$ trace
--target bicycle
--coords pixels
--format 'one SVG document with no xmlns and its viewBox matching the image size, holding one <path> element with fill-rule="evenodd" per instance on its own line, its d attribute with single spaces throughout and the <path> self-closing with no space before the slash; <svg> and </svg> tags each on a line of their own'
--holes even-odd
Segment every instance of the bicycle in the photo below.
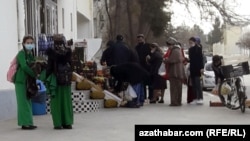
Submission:
<svg viewBox="0 0 250 141">
<path fill-rule="evenodd" d="M 223 74 L 225 78 L 219 85 L 218 94 L 221 101 L 227 108 L 234 110 L 240 109 L 243 114 L 245 111 L 245 103 L 247 98 L 246 93 L 246 87 L 244 83 L 244 79 L 243 76 L 247 74 L 250 74 L 248 62 L 242 62 L 235 66 L 231 65 L 223 66 L 221 68 L 222 74 Z"/>
</svg>

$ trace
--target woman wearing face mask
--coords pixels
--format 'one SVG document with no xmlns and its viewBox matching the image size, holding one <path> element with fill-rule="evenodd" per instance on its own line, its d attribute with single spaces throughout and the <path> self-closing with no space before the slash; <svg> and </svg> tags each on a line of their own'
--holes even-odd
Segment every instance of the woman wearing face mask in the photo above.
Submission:
<svg viewBox="0 0 250 141">
<path fill-rule="evenodd" d="M 190 76 L 192 85 L 193 95 L 193 96 L 197 98 L 195 99 L 191 102 L 189 103 L 194 104 L 203 104 L 203 94 L 200 81 L 200 78 L 203 73 L 204 64 L 203 62 L 202 49 L 201 47 L 197 45 L 196 40 L 194 37 L 191 37 L 189 40 L 190 47 L 188 52 L 189 52 L 190 71 Z"/>
<path fill-rule="evenodd" d="M 17 62 L 18 66 L 17 71 L 15 75 L 15 82 L 14 80 L 17 103 L 17 113 L 18 125 L 22 127 L 22 129 L 27 129 L 29 130 L 37 128 L 37 127 L 33 125 L 32 110 L 31 103 L 31 99 L 27 97 L 27 87 L 26 83 L 27 81 L 27 77 L 31 77 L 36 78 L 36 74 L 35 73 L 29 66 L 29 64 L 35 61 L 33 50 L 35 46 L 34 44 L 34 40 L 32 36 L 25 36 L 23 39 L 22 46 L 23 44 L 23 49 L 18 52 L 17 57 Z"/>
<path fill-rule="evenodd" d="M 152 84 L 153 90 L 153 96 L 151 100 L 150 98 L 150 103 L 156 103 L 159 96 L 161 97 L 159 103 L 164 103 L 164 96 L 165 90 L 167 87 L 166 81 L 163 77 L 158 74 L 158 71 L 163 61 L 163 53 L 159 47 L 157 43 L 154 43 L 150 44 L 151 53 L 147 56 L 146 55 L 146 60 L 150 66 L 150 72 Z"/>
</svg>

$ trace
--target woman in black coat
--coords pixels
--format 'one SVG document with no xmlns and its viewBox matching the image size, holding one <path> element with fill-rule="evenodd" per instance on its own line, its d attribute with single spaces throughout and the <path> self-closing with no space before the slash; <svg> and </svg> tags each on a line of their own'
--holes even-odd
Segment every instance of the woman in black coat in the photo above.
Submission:
<svg viewBox="0 0 250 141">
<path fill-rule="evenodd" d="M 146 57 L 147 61 L 150 66 L 150 72 L 152 84 L 153 90 L 153 96 L 151 100 L 150 98 L 150 103 L 156 103 L 157 100 L 160 95 L 161 97 L 161 101 L 160 99 L 159 103 L 164 103 L 163 97 L 164 97 L 165 90 L 167 87 L 166 81 L 163 77 L 158 74 L 158 71 L 163 61 L 163 54 L 159 47 L 157 43 L 152 43 L 150 46 L 151 50 L 151 53 Z"/>
</svg>

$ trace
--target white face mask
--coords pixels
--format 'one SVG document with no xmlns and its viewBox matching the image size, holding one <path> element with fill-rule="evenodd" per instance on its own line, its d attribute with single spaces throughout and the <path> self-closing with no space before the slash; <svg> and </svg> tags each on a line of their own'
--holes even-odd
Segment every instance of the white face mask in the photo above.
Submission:
<svg viewBox="0 0 250 141">
<path fill-rule="evenodd" d="M 30 51 L 31 50 L 36 46 L 33 44 L 25 44 L 24 47 L 28 50 Z"/>
</svg>

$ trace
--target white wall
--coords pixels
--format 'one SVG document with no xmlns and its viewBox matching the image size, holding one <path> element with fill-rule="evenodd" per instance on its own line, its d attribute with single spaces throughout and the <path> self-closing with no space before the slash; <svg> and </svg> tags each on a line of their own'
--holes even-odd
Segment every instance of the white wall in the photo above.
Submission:
<svg viewBox="0 0 250 141">
<path fill-rule="evenodd" d="M 92 9 L 93 4 L 92 0 L 61 0 L 59 1 L 58 2 L 58 31 L 59 33 L 63 33 L 66 37 L 68 39 L 72 38 L 74 39 L 92 38 L 93 36 L 93 7 Z M 62 12 L 62 8 L 64 8 L 64 29 L 63 26 L 63 21 Z M 74 31 L 71 31 L 71 24 L 72 24 L 73 28 L 72 30 Z M 70 15 L 72 12 L 72 20 L 71 22 L 71 17 Z"/>
<path fill-rule="evenodd" d="M 226 30 L 225 33 L 225 37 L 226 35 L 225 40 L 226 38 L 225 43 L 225 49 L 224 51 L 225 55 L 238 54 L 240 53 L 240 48 L 235 44 L 238 42 L 239 42 L 240 37 L 242 33 L 241 27 L 234 26 L 230 26 L 228 25 Z"/>
<path fill-rule="evenodd" d="M 58 32 L 64 34 L 67 40 L 72 38 L 75 39 L 77 38 L 77 34 L 76 19 L 76 0 L 59 0 L 58 3 Z M 62 8 L 64 8 L 64 29 L 63 27 L 63 23 Z M 73 28 L 71 32 L 71 23 Z M 72 15 L 72 22 L 71 19 L 71 13 Z"/>
<path fill-rule="evenodd" d="M 92 37 L 91 34 L 92 36 L 91 29 L 91 23 L 86 17 L 81 14 L 82 13 L 77 12 L 77 39 L 91 38 Z"/>
<path fill-rule="evenodd" d="M 93 38 L 94 36 L 94 30 L 93 11 L 93 0 L 77 0 L 76 9 L 77 7 L 77 37 L 78 39 L 83 38 Z"/>
<path fill-rule="evenodd" d="M 13 84 L 9 83 L 7 80 L 6 75 L 11 61 L 18 51 L 18 41 L 17 22 L 17 1 L 15 0 L 0 0 L 0 15 L 1 19 L 0 26 L 0 37 L 1 41 L 0 54 L 0 65 L 1 63 L 0 72 L 0 90 L 7 89 L 11 89 L 13 88 Z"/>
<path fill-rule="evenodd" d="M 93 0 L 77 0 L 77 11 L 82 14 L 85 15 L 86 18 L 91 19 L 92 19 L 93 15 L 93 11 L 92 13 L 93 7 L 92 9 L 93 5 Z"/>
</svg>

